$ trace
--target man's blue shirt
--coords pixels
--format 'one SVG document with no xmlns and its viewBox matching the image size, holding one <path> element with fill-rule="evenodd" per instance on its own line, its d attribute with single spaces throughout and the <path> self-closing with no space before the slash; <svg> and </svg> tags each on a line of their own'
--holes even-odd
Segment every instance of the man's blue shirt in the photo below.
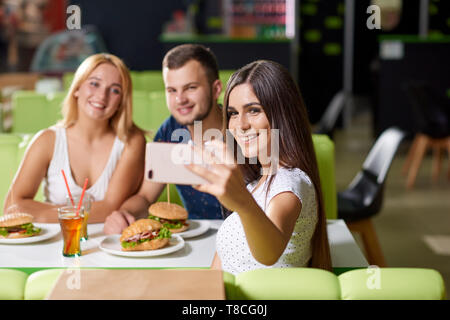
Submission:
<svg viewBox="0 0 450 320">
<path fill-rule="evenodd" d="M 213 196 L 209 194 L 197 191 L 188 185 L 176 185 L 177 190 L 184 205 L 189 214 L 189 219 L 222 219 L 222 215 L 221 206 L 218 200 Z M 157 132 L 154 139 L 155 142 L 170 142 L 187 143 L 191 138 L 190 134 L 186 126 L 180 125 L 173 116 L 170 116 L 161 126 Z M 176 129 L 182 129 L 177 131 L 173 134 Z"/>
</svg>

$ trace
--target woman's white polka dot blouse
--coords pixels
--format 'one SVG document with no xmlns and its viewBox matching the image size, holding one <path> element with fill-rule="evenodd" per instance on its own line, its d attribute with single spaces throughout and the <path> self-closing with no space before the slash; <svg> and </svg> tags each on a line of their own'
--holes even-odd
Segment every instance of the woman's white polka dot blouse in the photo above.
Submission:
<svg viewBox="0 0 450 320">
<path fill-rule="evenodd" d="M 283 253 L 275 264 L 269 267 L 306 267 L 311 257 L 311 241 L 318 218 L 317 213 L 317 204 L 314 186 L 308 176 L 301 170 L 297 168 L 291 169 L 279 168 L 271 185 L 266 199 L 267 188 L 266 185 L 268 180 L 254 191 L 253 196 L 260 207 L 265 211 L 272 198 L 278 194 L 284 192 L 291 192 L 299 198 L 302 204 L 302 210 L 296 222 L 292 236 Z M 268 267 L 256 261 L 251 254 L 240 218 L 237 212 L 233 212 L 223 223 L 218 232 L 216 239 L 216 248 L 218 255 L 221 260 L 223 270 L 235 274 L 255 269 L 264 268 Z M 256 184 L 256 181 L 247 185 L 247 189 L 252 192 Z"/>
</svg>

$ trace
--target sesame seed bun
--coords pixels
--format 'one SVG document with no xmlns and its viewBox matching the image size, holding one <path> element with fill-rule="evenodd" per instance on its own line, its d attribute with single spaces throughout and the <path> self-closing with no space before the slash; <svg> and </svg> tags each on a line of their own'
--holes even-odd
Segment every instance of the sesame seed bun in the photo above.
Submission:
<svg viewBox="0 0 450 320">
<path fill-rule="evenodd" d="M 163 202 L 156 202 L 150 206 L 148 210 L 150 214 L 164 219 L 173 220 L 186 220 L 188 217 L 188 212 L 181 206 L 173 203 Z"/>
<path fill-rule="evenodd" d="M 29 214 L 25 213 L 11 213 L 0 217 L 0 227 L 10 227 L 17 226 L 25 224 L 30 223 L 33 221 L 33 216 Z"/>
</svg>

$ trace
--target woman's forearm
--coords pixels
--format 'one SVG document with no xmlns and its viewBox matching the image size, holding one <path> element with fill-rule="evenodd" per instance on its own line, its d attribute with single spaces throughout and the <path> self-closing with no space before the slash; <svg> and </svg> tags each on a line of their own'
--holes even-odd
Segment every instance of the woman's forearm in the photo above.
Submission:
<svg viewBox="0 0 450 320">
<path fill-rule="evenodd" d="M 267 216 L 252 197 L 252 201 L 248 203 L 249 204 L 238 211 L 245 233 L 250 250 L 254 258 L 259 262 L 266 265 L 272 265 L 279 259 L 285 248 L 288 240 L 276 226 Z"/>
<path fill-rule="evenodd" d="M 58 208 L 59 206 L 47 203 L 37 201 L 30 199 L 22 199 L 16 201 L 13 205 L 9 206 L 7 213 L 22 212 L 32 214 L 34 218 L 34 222 L 49 223 L 58 223 Z"/>
</svg>

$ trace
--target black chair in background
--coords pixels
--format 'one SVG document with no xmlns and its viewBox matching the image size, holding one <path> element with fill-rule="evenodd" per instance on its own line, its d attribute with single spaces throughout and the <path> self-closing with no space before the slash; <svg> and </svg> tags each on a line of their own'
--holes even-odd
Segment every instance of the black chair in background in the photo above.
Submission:
<svg viewBox="0 0 450 320">
<path fill-rule="evenodd" d="M 337 119 L 342 111 L 345 103 L 345 94 L 343 91 L 339 91 L 339 92 L 335 94 L 327 107 L 318 124 L 314 132 L 316 134 L 325 134 L 332 138 L 333 132 L 336 126 Z"/>
<path fill-rule="evenodd" d="M 419 128 L 418 132 L 415 136 L 403 168 L 403 174 L 407 174 L 406 186 L 409 190 L 414 186 L 415 180 L 422 161 L 425 154 L 429 149 L 433 149 L 432 176 L 433 183 L 437 181 L 440 173 L 441 167 L 442 153 L 447 151 L 449 158 L 449 163 L 447 177 L 450 180 L 450 100 L 436 93 L 431 87 L 424 83 L 411 82 L 403 86 L 411 104 L 415 121 Z"/>
<path fill-rule="evenodd" d="M 371 149 L 363 164 L 362 168 L 355 177 L 346 190 L 338 193 L 338 219 L 344 219 L 350 230 L 358 233 L 361 235 L 369 264 L 383 267 L 387 266 L 374 228 L 370 218 L 381 211 L 383 200 L 383 193 L 388 171 L 400 143 L 405 136 L 405 132 L 397 128 L 392 127 L 385 130 L 379 137 Z"/>
</svg>

